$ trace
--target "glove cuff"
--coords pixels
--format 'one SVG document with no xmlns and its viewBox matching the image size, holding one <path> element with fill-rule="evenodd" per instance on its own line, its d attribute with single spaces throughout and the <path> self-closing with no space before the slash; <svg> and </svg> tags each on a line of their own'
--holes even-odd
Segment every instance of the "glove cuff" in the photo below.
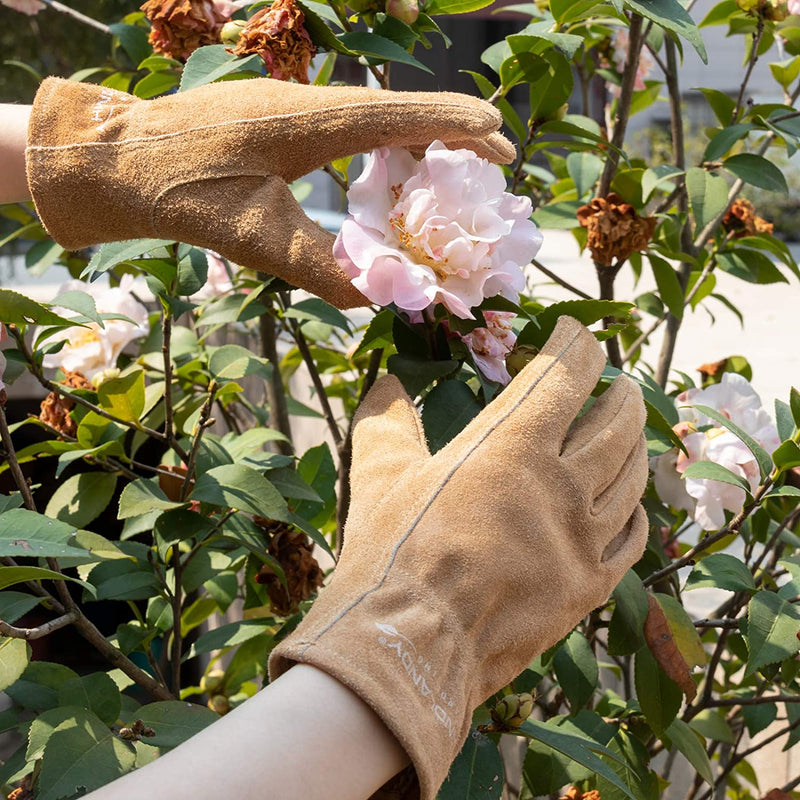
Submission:
<svg viewBox="0 0 800 800">
<path fill-rule="evenodd" d="M 419 781 L 421 800 L 434 800 L 470 729 L 472 718 L 472 701 L 468 688 L 469 664 L 474 661 L 471 643 L 451 628 L 453 615 L 447 617 L 390 577 L 376 592 L 363 598 L 345 612 L 336 614 L 313 614 L 272 651 L 268 664 L 272 681 L 297 663 L 310 664 L 324 671 L 351 689 L 376 712 L 410 757 Z M 316 605 L 325 605 L 324 591 Z"/>
<path fill-rule="evenodd" d="M 46 78 L 35 96 L 29 124 L 26 153 L 26 169 L 29 188 L 40 219 L 50 235 L 67 250 L 76 250 L 99 242 L 137 238 L 142 235 L 141 215 L 136 213 L 129 202 L 130 192 L 118 191 L 113 176 L 120 168 L 116 156 L 115 142 L 124 137 L 131 107 L 141 102 L 135 97 L 106 87 L 55 78 Z"/>
</svg>

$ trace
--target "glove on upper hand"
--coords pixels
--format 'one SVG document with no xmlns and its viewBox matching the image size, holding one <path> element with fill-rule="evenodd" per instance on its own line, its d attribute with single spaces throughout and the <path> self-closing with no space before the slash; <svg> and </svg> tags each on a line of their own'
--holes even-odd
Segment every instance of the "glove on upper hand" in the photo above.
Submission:
<svg viewBox="0 0 800 800">
<path fill-rule="evenodd" d="M 648 520 L 639 502 L 649 472 L 643 430 L 645 411 L 638 384 L 620 375 L 584 416 L 574 421 L 601 374 L 606 359 L 594 336 L 574 319 L 562 316 L 544 349 L 466 429 L 433 457 L 429 454 L 418 412 L 393 375 L 377 382 L 358 411 L 353 435 L 352 496 L 341 558 L 331 580 L 298 628 L 270 654 L 270 675 L 275 678 L 297 662 L 314 664 L 350 687 L 377 712 L 408 753 L 419 778 L 422 800 L 433 800 L 470 728 L 472 710 L 518 675 L 536 655 L 553 645 L 605 599 L 645 548 Z"/>
<path fill-rule="evenodd" d="M 29 187 L 44 226 L 57 242 L 72 250 L 103 242 L 145 237 L 168 238 L 208 248 L 243 266 L 276 275 L 343 308 L 368 304 L 331 257 L 334 237 L 307 218 L 286 185 L 333 160 L 383 146 L 421 150 L 437 138 L 452 147 L 466 147 L 495 162 L 513 161 L 515 148 L 497 131 L 502 121 L 500 113 L 488 103 L 466 95 L 451 93 L 393 92 L 360 88 L 307 86 L 263 78 L 219 83 L 147 101 L 100 86 L 48 77 L 36 95 L 30 122 L 26 158 Z"/>
</svg>

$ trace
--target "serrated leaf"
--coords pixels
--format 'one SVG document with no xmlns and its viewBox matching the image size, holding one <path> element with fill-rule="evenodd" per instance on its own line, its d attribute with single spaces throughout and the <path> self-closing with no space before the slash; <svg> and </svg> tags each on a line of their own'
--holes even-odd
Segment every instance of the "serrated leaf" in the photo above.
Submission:
<svg viewBox="0 0 800 800">
<path fill-rule="evenodd" d="M 430 74 L 434 74 L 430 69 L 408 53 L 405 49 L 391 40 L 365 31 L 352 31 L 336 37 L 345 47 L 362 55 L 380 62 L 390 61 L 402 63 L 418 68 Z M 428 14 L 432 13 L 428 8 Z"/>
<path fill-rule="evenodd" d="M 674 719 L 665 732 L 666 735 L 697 771 L 697 772 L 708 784 L 713 785 L 714 779 L 709 758 L 706 751 L 704 744 L 692 728 L 681 719 Z"/>
<path fill-rule="evenodd" d="M 465 383 L 457 380 L 450 380 L 442 382 L 432 389 L 426 397 L 421 416 L 431 454 L 437 452 L 462 431 L 466 426 L 481 410 L 481 405 L 472 391 Z"/>
<path fill-rule="evenodd" d="M 711 480 L 726 483 L 740 488 L 749 495 L 751 494 L 750 484 L 745 479 L 719 464 L 709 461 L 701 461 L 690 464 L 683 473 L 684 479 L 690 479 Z"/>
<path fill-rule="evenodd" d="M 82 271 L 81 278 L 92 281 L 98 275 L 107 271 L 117 265 L 130 260 L 159 248 L 165 247 L 174 243 L 170 240 L 156 239 L 137 239 L 104 244 L 95 252 L 86 268 Z"/>
<path fill-rule="evenodd" d="M 746 565 L 738 558 L 732 555 L 724 553 L 716 553 L 704 557 L 693 569 L 686 581 L 685 590 L 707 587 L 723 589 L 730 591 L 743 591 L 754 592 L 756 588 L 753 577 Z"/>
<path fill-rule="evenodd" d="M 759 591 L 749 602 L 747 618 L 747 630 L 748 656 L 745 673 L 745 677 L 751 675 L 760 667 L 781 661 L 795 654 L 800 647 L 798 636 L 800 629 L 800 610 L 770 591 Z"/>
<path fill-rule="evenodd" d="M 245 71 L 255 71 L 260 72 L 263 62 L 258 54 L 254 54 L 242 59 L 229 53 L 225 45 L 211 45 L 198 48 L 192 53 L 184 66 L 179 89 L 180 93 L 210 83 L 230 74 Z"/>
<path fill-rule="evenodd" d="M 119 501 L 118 519 L 126 519 L 149 513 L 155 510 L 163 511 L 180 507 L 187 503 L 174 502 L 170 501 L 158 485 L 157 479 L 149 479 L 139 478 L 126 486 L 121 493 Z"/>
<path fill-rule="evenodd" d="M 59 485 L 48 503 L 45 512 L 46 516 L 56 519 L 81 529 L 101 514 L 111 500 L 115 491 L 117 479 L 116 474 L 105 472 L 88 472 L 74 475 Z"/>
<path fill-rule="evenodd" d="M 649 648 L 643 648 L 635 654 L 634 672 L 636 695 L 645 717 L 656 735 L 662 735 L 675 718 L 680 708 L 683 695 L 681 688 L 664 671 Z"/>
<path fill-rule="evenodd" d="M 488 737 L 476 731 L 468 736 L 461 750 L 451 765 L 447 778 L 441 787 L 436 800 L 500 800 L 505 782 L 502 758 L 496 744 Z"/>
<path fill-rule="evenodd" d="M 586 638 L 579 631 L 573 631 L 567 638 L 563 645 L 555 653 L 553 666 L 560 685 L 568 700 L 573 714 L 586 705 L 592 696 L 597 685 L 599 674 L 599 670 L 596 658 Z"/>
<path fill-rule="evenodd" d="M 51 325 L 64 325 L 69 326 L 80 325 L 50 310 L 45 306 L 17 292 L 8 289 L 0 288 L 0 319 L 6 324 L 12 324 L 23 325 L 28 324 Z"/>
<path fill-rule="evenodd" d="M 8 637 L 0 637 L 0 691 L 3 691 L 16 682 L 24 672 L 29 662 L 30 656 L 30 645 L 23 639 Z"/>
<path fill-rule="evenodd" d="M 649 610 L 648 596 L 643 587 L 641 580 L 633 570 L 628 570 L 613 592 L 615 607 L 609 625 L 608 651 L 610 655 L 629 655 L 642 648 L 645 644 L 643 633 L 644 624 Z"/>
<path fill-rule="evenodd" d="M 219 719 L 218 715 L 209 709 L 192 703 L 176 701 L 162 701 L 142 706 L 136 712 L 136 717 L 155 731 L 155 736 L 145 739 L 148 744 L 155 747 L 170 748 L 177 746 Z"/>
<path fill-rule="evenodd" d="M 694 215 L 698 231 L 702 230 L 724 210 L 727 204 L 728 194 L 728 186 L 723 178 L 698 167 L 691 167 L 686 174 L 686 186 L 692 211 Z"/>
<path fill-rule="evenodd" d="M 234 508 L 270 519 L 286 519 L 288 511 L 286 502 L 274 486 L 256 470 L 240 464 L 216 466 L 198 477 L 190 496 L 191 499 L 225 508 Z"/>
<path fill-rule="evenodd" d="M 65 580 L 80 584 L 82 586 L 93 595 L 95 594 L 95 588 L 85 582 L 46 568 L 20 566 L 8 567 L 2 566 L 0 569 L 0 590 L 4 589 L 9 586 L 30 581 L 53 580 Z"/>
<path fill-rule="evenodd" d="M 676 0 L 625 0 L 624 6 L 650 20 L 667 30 L 685 39 L 694 47 L 704 64 L 708 63 L 706 49 L 697 25 L 681 3 Z"/>
</svg>

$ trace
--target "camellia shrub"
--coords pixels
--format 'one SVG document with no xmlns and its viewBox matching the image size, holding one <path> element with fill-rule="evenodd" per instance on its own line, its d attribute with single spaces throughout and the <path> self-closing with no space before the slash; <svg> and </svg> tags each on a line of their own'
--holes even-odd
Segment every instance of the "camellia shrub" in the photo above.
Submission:
<svg viewBox="0 0 800 800">
<path fill-rule="evenodd" d="M 800 271 L 787 246 L 774 236 L 768 212 L 739 197 L 746 186 L 781 194 L 787 183 L 771 154 L 795 154 L 800 138 L 800 3 L 792 0 L 724 0 L 698 13 L 675 0 L 541 0 L 516 7 L 520 28 L 481 54 L 487 71 L 473 74 L 476 92 L 497 106 L 518 149 L 517 162 L 503 169 L 434 141 L 419 160 L 403 150 L 375 150 L 353 183 L 347 158 L 325 169 L 346 196 L 348 212 L 334 246 L 335 259 L 374 305 L 357 318 L 190 244 L 137 239 L 70 254 L 48 238 L 29 203 L 0 208 L 15 239 L 28 240 L 27 265 L 35 274 L 58 262 L 74 277 L 47 304 L 0 287 L 0 425 L 6 493 L 0 496 L 0 686 L 13 704 L 0 714 L 0 731 L 19 734 L 22 745 L 0 768 L 0 784 L 10 797 L 54 800 L 80 796 L 176 746 L 260 689 L 269 652 L 304 616 L 336 560 L 347 510 L 351 418 L 379 373 L 394 373 L 419 405 L 429 446 L 435 452 L 460 431 L 536 353 L 562 313 L 593 327 L 609 353 L 598 396 L 622 369 L 640 382 L 647 402 L 647 439 L 653 474 L 644 499 L 651 525 L 647 550 L 606 602 L 474 714 L 474 729 L 440 793 L 443 800 L 497 800 L 503 789 L 500 740 L 512 736 L 527 744 L 521 773 L 505 776 L 522 796 L 651 800 L 688 775 L 686 800 L 799 798 L 800 777 L 784 786 L 759 785 L 750 759 L 767 741 L 800 742 L 800 538 L 800 393 L 787 385 L 785 399 L 766 409 L 751 386 L 749 364 L 738 355 L 705 367 L 698 382 L 672 366 L 674 347 L 685 316 L 701 307 L 734 307 L 715 287 L 719 270 L 755 285 L 798 280 Z M 274 0 L 271 6 L 206 0 L 150 1 L 108 26 L 110 60 L 74 76 L 146 99 L 222 80 L 332 81 L 335 65 L 352 59 L 384 89 L 394 62 L 423 68 L 418 52 L 441 34 L 437 18 L 487 7 L 487 0 Z M 688 160 L 678 64 L 689 47 L 707 60 L 702 28 L 721 25 L 741 44 L 744 63 L 737 93 L 700 89 L 716 122 L 700 133 L 702 158 Z M 536 258 L 542 239 L 552 227 L 569 230 L 594 261 L 598 288 L 591 297 Z M 626 153 L 628 121 L 662 96 L 671 113 L 670 159 L 652 166 Z M 36 644 L 61 629 L 85 640 L 96 655 L 94 672 L 80 674 L 62 663 L 32 657 Z M 37 415 L 11 419 L 7 397 L 23 373 L 37 381 L 46 396 Z M 757 59 L 768 60 L 779 102 L 753 103 L 747 88 Z M 298 452 L 291 425 L 304 414 L 323 421 L 330 441 Z M 718 606 L 697 620 L 684 607 L 686 595 L 703 586 L 723 590 Z M 614 281 L 620 273 L 652 273 L 656 290 L 620 298 Z M 289 394 L 290 378 L 309 374 L 321 412 Z M 566 302 L 542 303 L 534 276 L 574 295 Z M 655 364 L 642 359 L 642 347 L 659 328 L 666 332 Z M 113 606 L 117 628 L 104 633 L 94 620 L 101 603 Z M 20 13 L 56 14 L 33 0 L 12 0 Z M 55 475 L 55 487 L 30 482 L 33 469 Z M 227 612 L 225 624 L 201 627 Z"/>
</svg>

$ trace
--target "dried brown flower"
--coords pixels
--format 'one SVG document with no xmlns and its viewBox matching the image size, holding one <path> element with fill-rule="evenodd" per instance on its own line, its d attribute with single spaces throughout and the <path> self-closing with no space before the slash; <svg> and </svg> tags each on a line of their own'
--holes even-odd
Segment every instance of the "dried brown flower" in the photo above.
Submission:
<svg viewBox="0 0 800 800">
<path fill-rule="evenodd" d="M 598 790 L 592 790 L 584 793 L 577 787 L 574 786 L 569 789 L 567 793 L 558 800 L 602 800 Z"/>
<path fill-rule="evenodd" d="M 588 230 L 587 245 L 596 263 L 608 267 L 623 262 L 634 252 L 646 249 L 653 235 L 656 225 L 656 219 L 651 217 L 640 217 L 632 205 L 624 202 L 615 192 L 604 198 L 600 197 L 595 198 L 588 204 L 580 207 L 577 212 L 578 222 Z"/>
<path fill-rule="evenodd" d="M 720 376 L 724 371 L 728 362 L 728 358 L 726 357 L 716 362 L 712 362 L 700 365 L 697 370 L 704 379 L 714 379 Z"/>
<path fill-rule="evenodd" d="M 309 543 L 304 533 L 284 523 L 254 517 L 256 524 L 270 534 L 269 554 L 273 556 L 283 568 L 286 579 L 288 590 L 282 585 L 278 577 L 268 565 L 262 565 L 256 576 L 256 581 L 265 586 L 273 609 L 279 616 L 288 616 L 298 610 L 299 603 L 314 594 L 323 582 L 323 573 L 312 553 L 313 545 Z"/>
<path fill-rule="evenodd" d="M 75 437 L 77 430 L 77 426 L 70 416 L 70 411 L 75 407 L 75 401 L 67 397 L 64 397 L 52 391 L 41 403 L 39 419 L 46 424 L 68 437 Z M 73 371 L 67 371 L 65 377 L 60 383 L 71 388 L 92 389 L 92 385 L 81 372 Z"/>
<path fill-rule="evenodd" d="M 23 777 L 18 787 L 11 792 L 8 796 L 8 800 L 33 800 L 34 794 L 31 788 L 32 784 L 33 773 L 30 773 Z"/>
<path fill-rule="evenodd" d="M 232 51 L 237 57 L 256 53 L 261 56 L 272 78 L 279 80 L 288 80 L 294 77 L 299 83 L 309 84 L 308 70 L 316 49 L 305 27 L 305 17 L 302 11 L 293 0 L 275 0 L 270 7 L 258 11 L 248 22 L 247 26 L 243 29 L 235 47 Z"/>
<path fill-rule="evenodd" d="M 148 0 L 140 7 L 151 24 L 149 39 L 155 53 L 181 60 L 185 60 L 198 48 L 205 45 L 219 43 L 221 29 L 235 10 L 235 6 L 225 0 Z"/>
<path fill-rule="evenodd" d="M 733 234 L 732 238 L 737 239 L 762 233 L 773 234 L 773 224 L 756 215 L 754 207 L 750 201 L 741 198 L 734 201 L 730 209 L 723 218 L 722 223 L 724 229 Z"/>
</svg>

